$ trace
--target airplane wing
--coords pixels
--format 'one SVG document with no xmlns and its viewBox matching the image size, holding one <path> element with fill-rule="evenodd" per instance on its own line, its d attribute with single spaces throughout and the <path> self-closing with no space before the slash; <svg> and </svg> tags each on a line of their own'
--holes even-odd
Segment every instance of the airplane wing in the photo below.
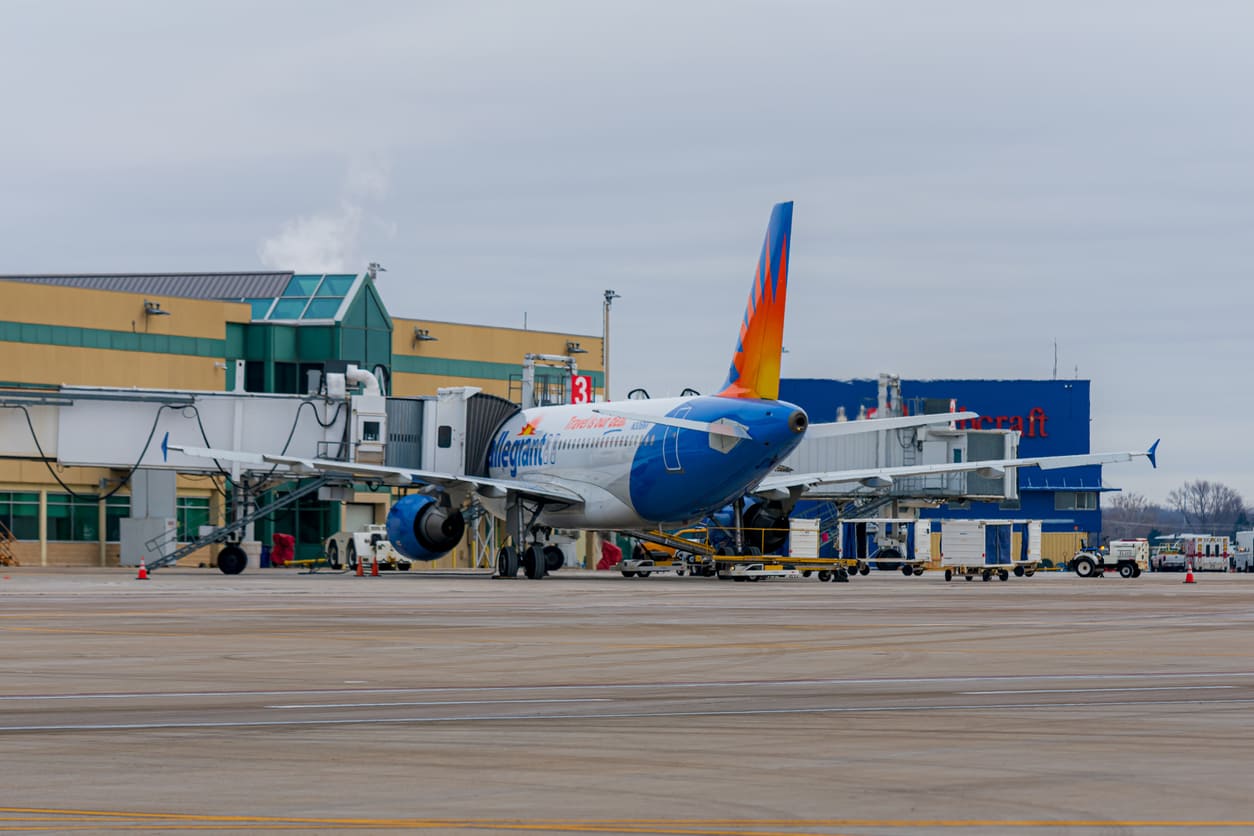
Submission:
<svg viewBox="0 0 1254 836">
<path fill-rule="evenodd" d="M 282 455 L 264 454 L 163 443 L 163 448 L 197 458 L 236 462 L 258 466 L 279 466 L 296 476 L 330 474 L 365 481 L 378 481 L 397 486 L 411 486 L 415 484 L 429 484 L 447 486 L 461 485 L 491 492 L 513 492 L 569 504 L 583 504 L 583 496 L 567 485 L 529 480 L 503 479 L 453 474 L 324 459 L 309 459 Z"/>
<path fill-rule="evenodd" d="M 1123 462 L 1146 456 L 1156 469 L 1156 451 L 1160 441 L 1156 441 L 1147 451 L 1105 453 L 1036 457 L 955 463 L 803 473 L 783 473 L 768 475 L 750 491 L 755 494 L 799 488 L 809 491 L 825 485 L 860 483 L 870 487 L 888 487 L 894 478 L 960 472 L 980 472 L 986 475 L 998 475 L 1008 468 L 1036 466 L 1046 470 L 1087 465 Z"/>
<path fill-rule="evenodd" d="M 811 424 L 806 430 L 806 438 L 823 438 L 877 431 L 903 429 L 935 424 L 978 418 L 978 412 L 956 412 L 954 413 L 936 413 L 902 417 L 878 418 L 815 424 Z"/>
</svg>

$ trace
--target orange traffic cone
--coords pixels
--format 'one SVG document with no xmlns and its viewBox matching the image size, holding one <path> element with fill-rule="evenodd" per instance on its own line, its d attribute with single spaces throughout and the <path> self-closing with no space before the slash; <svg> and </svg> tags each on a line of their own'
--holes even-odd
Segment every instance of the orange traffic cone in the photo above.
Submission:
<svg viewBox="0 0 1254 836">
<path fill-rule="evenodd" d="M 377 554 L 372 556 L 371 577 L 379 577 L 379 571 Z"/>
<path fill-rule="evenodd" d="M 145 559 L 141 556 L 140 562 L 136 579 L 141 580 L 148 580 L 148 574 L 145 563 Z"/>
<path fill-rule="evenodd" d="M 356 576 L 360 577 L 364 576 L 364 561 L 359 557 L 356 562 Z"/>
<path fill-rule="evenodd" d="M 1184 582 L 1186 584 L 1192 584 L 1196 582 L 1194 575 L 1193 568 L 1191 561 L 1187 565 L 1187 569 L 1186 576 Z"/>
</svg>

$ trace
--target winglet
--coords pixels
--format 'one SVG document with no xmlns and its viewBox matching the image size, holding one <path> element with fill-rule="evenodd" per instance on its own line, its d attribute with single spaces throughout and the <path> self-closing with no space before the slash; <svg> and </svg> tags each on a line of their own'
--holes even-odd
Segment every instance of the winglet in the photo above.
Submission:
<svg viewBox="0 0 1254 836">
<path fill-rule="evenodd" d="M 742 398 L 778 399 L 793 203 L 784 202 L 775 205 L 772 211 L 765 240 L 755 275 L 728 376 L 718 396 Z"/>
<path fill-rule="evenodd" d="M 1146 455 L 1155 470 L 1157 466 L 1156 461 L 1156 451 L 1161 439 L 1157 439 L 1149 449 L 1146 454 Z"/>
<path fill-rule="evenodd" d="M 166 432 L 162 440 L 161 447 L 163 458 L 163 462 L 168 462 L 169 438 L 169 432 Z"/>
</svg>

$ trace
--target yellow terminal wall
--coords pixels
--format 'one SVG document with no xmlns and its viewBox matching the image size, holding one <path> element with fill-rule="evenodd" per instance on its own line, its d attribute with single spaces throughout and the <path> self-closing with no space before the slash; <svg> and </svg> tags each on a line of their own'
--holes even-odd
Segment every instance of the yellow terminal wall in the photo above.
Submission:
<svg viewBox="0 0 1254 836">
<path fill-rule="evenodd" d="M 477 386 L 486 393 L 505 398 L 510 397 L 508 374 L 520 375 L 524 354 L 568 355 L 568 343 L 577 343 L 585 352 L 572 355 L 580 372 L 603 373 L 601 353 L 602 339 L 596 336 L 452 323 L 437 321 L 393 318 L 393 394 L 400 396 L 435 395 L 438 388 L 453 386 Z M 432 365 L 441 369 L 440 373 L 425 373 L 408 370 L 416 366 Z M 428 341 L 415 340 L 415 330 L 422 330 L 436 339 Z M 485 377 L 478 374 L 492 374 L 498 377 Z"/>
<path fill-rule="evenodd" d="M 186 299 L 0 280 L 0 321 L 144 335 L 186 337 L 225 342 L 227 322 L 248 322 L 251 316 L 251 306 L 240 303 Z M 221 357 L 57 345 L 31 341 L 0 341 L 0 381 L 21 383 L 221 390 L 225 387 L 225 370 L 214 365 L 225 358 Z M 144 300 L 156 302 L 169 316 L 144 314 Z"/>
</svg>

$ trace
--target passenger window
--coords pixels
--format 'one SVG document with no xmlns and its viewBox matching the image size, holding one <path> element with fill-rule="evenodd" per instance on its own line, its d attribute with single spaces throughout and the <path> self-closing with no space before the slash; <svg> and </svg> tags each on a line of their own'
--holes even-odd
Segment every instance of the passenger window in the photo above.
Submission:
<svg viewBox="0 0 1254 836">
<path fill-rule="evenodd" d="M 452 429 L 451 425 L 439 425 L 437 432 L 437 446 L 440 448 L 450 448 L 452 443 Z"/>
</svg>

